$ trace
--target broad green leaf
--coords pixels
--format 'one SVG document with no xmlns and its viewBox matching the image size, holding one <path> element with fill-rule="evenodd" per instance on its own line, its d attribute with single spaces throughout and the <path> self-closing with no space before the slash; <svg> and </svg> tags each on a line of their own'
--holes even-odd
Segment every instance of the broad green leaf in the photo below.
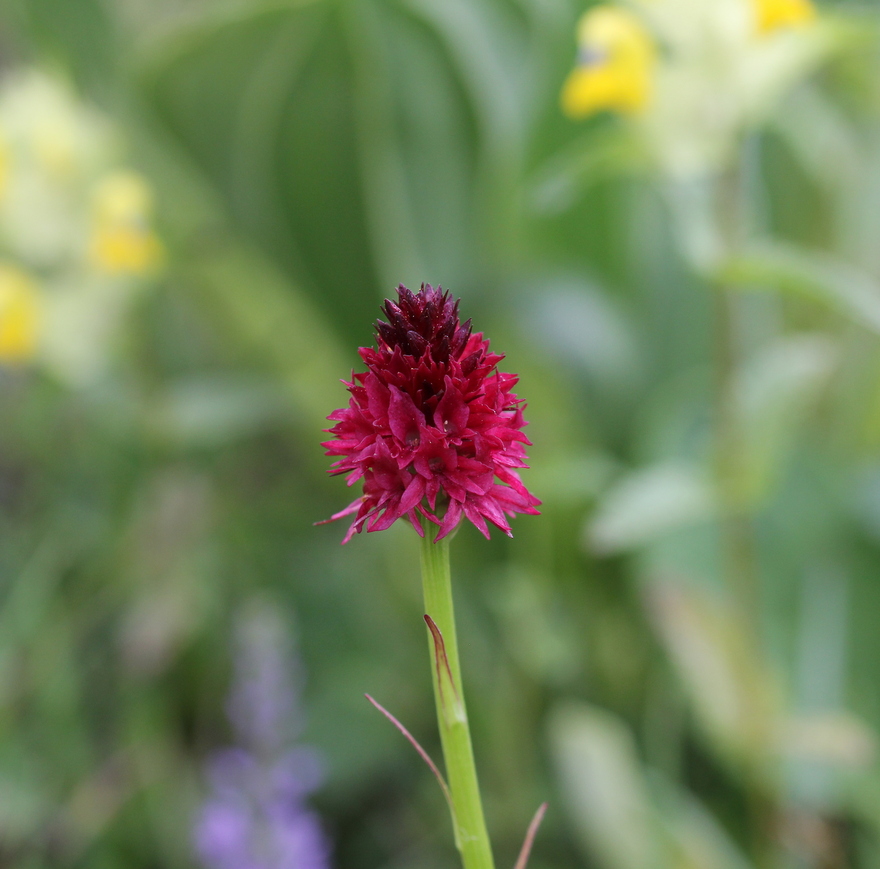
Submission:
<svg viewBox="0 0 880 869">
<path fill-rule="evenodd" d="M 340 6 L 315 1 L 300 7 L 265 8 L 230 22 L 209 23 L 155 47 L 144 78 L 143 90 L 160 120 L 214 184 L 233 218 L 279 265 L 299 280 L 342 332 L 361 332 L 376 308 L 375 279 L 359 171 L 352 58 L 346 49 Z"/>
<path fill-rule="evenodd" d="M 142 78 L 142 89 L 164 128 L 179 142 L 216 187 L 235 222 L 294 279 L 344 334 L 362 343 L 378 302 L 398 281 L 417 286 L 421 281 L 461 286 L 507 251 L 519 201 L 516 193 L 534 95 L 521 67 L 522 50 L 529 51 L 546 16 L 524 13 L 506 0 L 486 0 L 478 4 L 383 0 L 337 3 L 315 2 L 255 8 L 252 13 L 213 20 L 154 42 Z"/>
</svg>

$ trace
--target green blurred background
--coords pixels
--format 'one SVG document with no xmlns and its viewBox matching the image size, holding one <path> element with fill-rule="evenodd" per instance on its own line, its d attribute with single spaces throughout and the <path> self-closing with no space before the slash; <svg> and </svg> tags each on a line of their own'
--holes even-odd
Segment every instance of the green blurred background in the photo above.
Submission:
<svg viewBox="0 0 880 869">
<path fill-rule="evenodd" d="M 733 160 L 697 179 L 669 178 L 634 139 L 628 121 L 606 113 L 578 123 L 560 113 L 558 93 L 575 57 L 576 0 L 18 0 L 0 12 L 0 87 L 7 95 L 37 75 L 113 144 L 84 160 L 137 171 L 153 196 L 151 223 L 164 251 L 117 291 L 62 258 L 27 258 L 13 211 L 2 226 L 2 255 L 46 287 L 77 285 L 34 358 L 4 363 L 0 377 L 0 867 L 195 867 L 191 825 L 205 791 L 204 758 L 231 739 L 224 708 L 236 615 L 256 597 L 284 615 L 306 671 L 304 741 L 321 750 L 328 774 L 313 802 L 332 841 L 337 869 L 453 867 L 457 862 L 442 794 L 411 748 L 362 698 L 369 691 L 439 757 L 421 604 L 416 537 L 404 526 L 339 545 L 344 525 L 312 526 L 351 500 L 319 446 L 327 414 L 347 401 L 343 386 L 384 300 L 397 284 L 442 283 L 520 376 L 533 443 L 525 482 L 544 502 L 542 517 L 518 517 L 513 541 L 461 528 L 453 548 L 453 569 L 476 754 L 499 866 L 512 866 L 535 806 L 551 803 L 530 866 L 608 869 L 824 869 L 880 866 L 880 779 L 875 758 L 880 705 L 880 13 L 873 4 L 823 4 L 841 32 L 761 118 L 738 131 Z M 731 251 L 709 269 L 689 253 L 689 233 L 704 225 L 706 190 L 739 222 Z M 58 211 L 26 193 L 37 250 Z M 115 312 L 99 343 L 79 321 L 109 308 Z M 78 338 L 93 353 L 75 378 L 65 356 Z"/>
</svg>

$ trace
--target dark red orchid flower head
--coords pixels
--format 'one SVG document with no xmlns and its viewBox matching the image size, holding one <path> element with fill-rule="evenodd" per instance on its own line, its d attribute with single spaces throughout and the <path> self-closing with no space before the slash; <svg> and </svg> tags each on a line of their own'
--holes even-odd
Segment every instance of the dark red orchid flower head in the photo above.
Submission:
<svg viewBox="0 0 880 869">
<path fill-rule="evenodd" d="M 422 518 L 440 526 L 436 541 L 451 533 L 464 515 L 488 538 L 487 520 L 510 535 L 508 517 L 520 512 L 535 515 L 540 502 L 525 488 L 516 469 L 526 467 L 523 403 L 512 391 L 519 377 L 496 371 L 502 355 L 492 353 L 482 333 L 472 333 L 470 320 L 460 323 L 458 303 L 439 287 L 423 284 L 417 294 L 399 285 L 397 301 L 386 300 L 382 310 L 388 320 L 376 322 L 377 347 L 358 349 L 368 371 L 351 375 L 349 406 L 335 411 L 328 418 L 337 424 L 327 431 L 334 437 L 323 444 L 329 456 L 339 456 L 329 473 L 346 474 L 349 487 L 363 479 L 363 494 L 329 521 L 356 514 L 343 543 L 362 530 L 381 531 L 405 516 L 423 537 Z"/>
</svg>

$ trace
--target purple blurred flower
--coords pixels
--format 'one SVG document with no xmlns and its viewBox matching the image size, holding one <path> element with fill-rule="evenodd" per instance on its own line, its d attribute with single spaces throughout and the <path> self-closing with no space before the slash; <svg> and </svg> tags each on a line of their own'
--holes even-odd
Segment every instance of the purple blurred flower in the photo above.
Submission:
<svg viewBox="0 0 880 869">
<path fill-rule="evenodd" d="M 239 742 L 245 747 L 259 754 L 273 754 L 298 735 L 302 726 L 302 717 L 297 703 L 303 680 L 298 660 L 290 653 L 288 637 L 281 620 L 267 608 L 259 607 L 246 614 L 237 625 L 233 685 L 227 703 L 227 713 Z"/>
<path fill-rule="evenodd" d="M 251 611 L 241 622 L 237 635 L 234 682 L 227 709 L 239 745 L 217 752 L 207 765 L 211 794 L 202 807 L 194 829 L 195 848 L 206 869 L 328 869 L 329 848 L 316 815 L 305 805 L 305 798 L 317 787 L 321 776 L 317 755 L 308 747 L 288 747 L 302 726 L 298 707 L 299 667 L 288 652 L 283 623 L 266 607 Z"/>
</svg>

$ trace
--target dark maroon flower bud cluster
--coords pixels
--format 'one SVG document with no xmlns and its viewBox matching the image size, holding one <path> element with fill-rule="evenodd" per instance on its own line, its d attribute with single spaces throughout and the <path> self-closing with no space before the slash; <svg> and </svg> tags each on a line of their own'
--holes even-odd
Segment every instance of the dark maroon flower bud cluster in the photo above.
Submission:
<svg viewBox="0 0 880 869">
<path fill-rule="evenodd" d="M 442 289 L 423 284 L 417 294 L 400 285 L 397 302 L 386 300 L 383 310 L 388 322 L 377 321 L 377 348 L 360 348 L 359 353 L 368 370 L 345 382 L 351 395 L 348 405 L 327 417 L 337 424 L 327 431 L 335 438 L 324 443 L 328 455 L 342 457 L 332 465 L 331 474 L 347 474 L 348 486 L 364 479 L 363 495 L 331 519 L 357 514 L 343 542 L 361 531 L 382 531 L 405 515 L 423 537 L 421 517 L 439 526 L 438 541 L 456 528 L 463 514 L 488 538 L 487 520 L 510 535 L 509 517 L 517 513 L 537 514 L 540 502 L 526 489 L 515 469 L 526 466 L 523 403 L 512 391 L 519 377 L 496 371 L 502 355 L 492 353 L 482 333 L 472 333 L 470 320 L 460 323 L 458 306 Z"/>
</svg>

